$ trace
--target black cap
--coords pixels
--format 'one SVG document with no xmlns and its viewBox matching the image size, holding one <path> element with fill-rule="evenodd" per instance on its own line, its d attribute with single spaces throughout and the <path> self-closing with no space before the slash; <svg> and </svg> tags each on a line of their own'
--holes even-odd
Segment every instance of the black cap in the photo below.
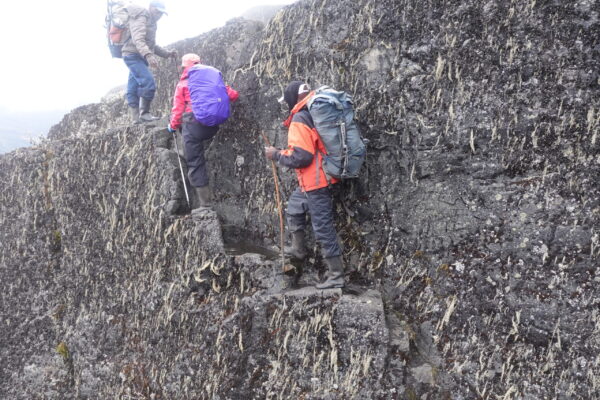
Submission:
<svg viewBox="0 0 600 400">
<path fill-rule="evenodd" d="M 310 89 L 309 85 L 301 81 L 293 81 L 285 88 L 284 93 L 283 99 L 288 105 L 290 110 L 292 110 L 294 106 L 298 103 L 299 94 L 308 93 Z"/>
</svg>

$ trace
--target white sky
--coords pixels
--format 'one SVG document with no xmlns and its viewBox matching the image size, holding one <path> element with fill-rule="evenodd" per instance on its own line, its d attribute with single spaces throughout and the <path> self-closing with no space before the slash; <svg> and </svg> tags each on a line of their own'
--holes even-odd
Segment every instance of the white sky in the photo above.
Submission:
<svg viewBox="0 0 600 400">
<path fill-rule="evenodd" d="M 107 45 L 104 23 L 106 12 L 106 0 L 17 0 L 13 1 L 2 1 L 2 20 L 0 28 L 2 59 L 0 63 L 0 107 L 15 111 L 58 110 L 69 110 L 80 105 L 97 102 L 111 89 L 127 82 L 128 71 L 122 60 L 111 58 Z M 196 36 L 217 27 L 222 26 L 230 19 L 238 16 L 248 9 L 258 5 L 289 4 L 295 0 L 164 0 L 169 16 L 163 16 L 158 23 L 157 43 L 162 46 L 187 38 Z M 134 0 L 139 4 L 147 6 L 148 2 L 143 0 Z"/>
</svg>

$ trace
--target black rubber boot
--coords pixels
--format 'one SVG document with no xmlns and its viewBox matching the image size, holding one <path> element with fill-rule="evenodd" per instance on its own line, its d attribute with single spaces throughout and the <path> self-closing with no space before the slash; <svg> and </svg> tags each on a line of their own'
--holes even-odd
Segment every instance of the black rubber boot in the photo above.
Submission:
<svg viewBox="0 0 600 400">
<path fill-rule="evenodd" d="M 196 187 L 196 192 L 198 199 L 199 207 L 211 207 L 212 203 L 212 201 L 211 197 L 212 197 L 210 188 L 207 184 L 207 186 L 200 187 Z"/>
<path fill-rule="evenodd" d="M 323 282 L 314 286 L 318 289 L 322 289 L 343 288 L 345 285 L 344 271 L 344 267 L 343 263 L 342 256 L 334 257 L 323 259 L 328 268 L 327 275 L 326 273 L 327 279 Z"/>
<path fill-rule="evenodd" d="M 208 217 L 214 213 L 211 207 L 212 206 L 211 191 L 209 185 L 201 187 L 195 187 L 196 194 L 198 201 L 198 206 L 192 210 L 192 215 L 202 218 Z"/>
<path fill-rule="evenodd" d="M 291 246 L 284 246 L 284 253 L 295 259 L 299 260 L 303 260 L 306 256 L 307 252 L 305 242 L 305 232 L 302 230 L 294 232 L 291 233 Z"/>
<path fill-rule="evenodd" d="M 152 100 L 144 99 L 146 98 L 141 98 L 140 101 L 140 107 L 141 113 L 139 118 L 141 122 L 148 122 L 155 121 L 161 118 L 157 117 L 159 116 L 154 116 L 150 114 L 150 107 Z"/>
<path fill-rule="evenodd" d="M 140 112 L 139 108 L 129 107 L 129 113 L 130 119 L 133 124 L 138 124 L 140 121 Z"/>
</svg>

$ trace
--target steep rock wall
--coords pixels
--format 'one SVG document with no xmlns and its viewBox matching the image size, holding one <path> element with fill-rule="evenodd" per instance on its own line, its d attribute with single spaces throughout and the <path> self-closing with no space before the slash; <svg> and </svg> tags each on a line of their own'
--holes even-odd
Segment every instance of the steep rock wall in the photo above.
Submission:
<svg viewBox="0 0 600 400">
<path fill-rule="evenodd" d="M 369 142 L 369 161 L 361 179 L 341 189 L 338 221 L 351 283 L 349 292 L 323 295 L 308 291 L 280 293 L 276 262 L 254 256 L 224 256 L 219 236 L 207 246 L 202 238 L 220 229 L 177 215 L 186 212 L 171 142 L 164 132 L 125 127 L 107 131 L 122 116 L 123 102 L 91 129 L 79 130 L 91 117 L 75 112 L 52 131 L 53 141 L 43 147 L 2 157 L 3 207 L 2 245 L 3 313 L 8 340 L 2 351 L 2 380 L 7 398 L 27 398 L 40 389 L 53 398 L 133 395 L 172 398 L 427 398 L 586 399 L 598 397 L 598 276 L 600 196 L 598 2 L 514 1 L 505 3 L 464 1 L 314 1 L 302 1 L 279 12 L 263 30 L 260 24 L 236 19 L 222 29 L 172 45 L 181 53 L 193 51 L 220 70 L 242 96 L 231 119 L 212 142 L 207 155 L 226 241 L 249 236 L 267 248 L 277 242 L 277 221 L 270 170 L 262 155 L 261 130 L 278 146 L 286 145 L 276 98 L 290 78 L 303 77 L 313 85 L 327 84 L 355 93 L 357 117 Z M 176 72 L 166 63 L 158 77 L 157 108 L 168 114 Z M 295 186 L 293 173 L 280 172 L 286 194 Z M 346 309 L 363 310 L 358 304 L 376 304 L 358 313 L 343 314 Z M 73 354 L 53 351 L 63 341 Z M 312 258 L 319 272 L 321 259 L 316 248 Z M 92 279 L 87 276 L 97 269 L 105 272 Z M 21 386 L 23 375 L 33 384 Z M 309 284 L 316 272 L 307 270 Z M 354 325 L 342 320 L 351 314 Z"/>
</svg>

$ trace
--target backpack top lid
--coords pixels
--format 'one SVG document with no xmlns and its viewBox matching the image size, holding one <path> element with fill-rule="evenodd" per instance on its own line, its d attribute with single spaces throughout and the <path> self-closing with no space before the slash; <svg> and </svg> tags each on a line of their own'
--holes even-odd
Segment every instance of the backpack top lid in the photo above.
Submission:
<svg viewBox="0 0 600 400">
<path fill-rule="evenodd" d="M 311 99 L 308 104 L 309 110 L 315 102 L 325 101 L 330 103 L 335 106 L 336 109 L 340 110 L 344 109 L 344 102 L 348 103 L 347 107 L 353 104 L 352 100 L 352 96 L 347 93 L 343 91 L 338 91 L 328 86 L 325 85 L 318 88 L 315 92 L 315 95 Z"/>
<path fill-rule="evenodd" d="M 120 28 L 125 28 L 127 24 L 129 18 L 129 14 L 126 6 L 123 1 L 110 1 L 108 4 L 108 12 L 107 21 L 114 26 Z"/>
<path fill-rule="evenodd" d="M 214 82 L 222 82 L 222 76 L 221 72 L 217 69 L 211 66 L 203 64 L 196 64 L 189 69 L 188 74 L 190 78 L 194 75 L 196 80 L 206 80 Z"/>
</svg>

